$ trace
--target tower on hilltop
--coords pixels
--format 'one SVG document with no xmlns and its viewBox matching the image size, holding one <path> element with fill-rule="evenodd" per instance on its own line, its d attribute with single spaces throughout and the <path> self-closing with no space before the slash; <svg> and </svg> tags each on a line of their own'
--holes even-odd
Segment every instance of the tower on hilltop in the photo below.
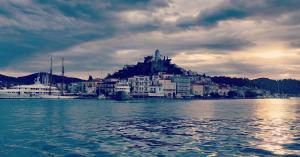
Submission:
<svg viewBox="0 0 300 157">
<path fill-rule="evenodd" d="M 161 59 L 160 56 L 160 51 L 157 49 L 155 52 L 155 57 L 154 55 L 155 61 L 157 61 Z"/>
</svg>

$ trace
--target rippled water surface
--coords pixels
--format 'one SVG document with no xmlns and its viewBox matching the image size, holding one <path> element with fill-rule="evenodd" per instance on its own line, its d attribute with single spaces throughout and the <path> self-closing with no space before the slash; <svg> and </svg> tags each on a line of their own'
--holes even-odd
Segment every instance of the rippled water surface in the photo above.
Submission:
<svg viewBox="0 0 300 157">
<path fill-rule="evenodd" d="M 0 100 L 0 157 L 63 156 L 70 157 L 93 156 L 296 156 L 300 155 L 300 99 L 295 98 L 282 100 L 278 99 L 252 100 L 205 100 L 187 101 L 153 100 L 134 100 L 126 102 L 118 102 L 110 100 Z"/>
</svg>

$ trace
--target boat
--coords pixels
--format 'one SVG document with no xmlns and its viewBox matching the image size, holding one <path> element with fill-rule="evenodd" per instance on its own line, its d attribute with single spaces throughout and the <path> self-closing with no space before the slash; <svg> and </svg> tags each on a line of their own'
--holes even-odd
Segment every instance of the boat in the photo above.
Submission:
<svg viewBox="0 0 300 157">
<path fill-rule="evenodd" d="M 130 98 L 130 96 L 128 92 L 124 91 L 117 91 L 115 94 L 114 98 L 116 98 L 114 99 L 120 101 L 125 100 L 129 100 Z"/>
<path fill-rule="evenodd" d="M 98 97 L 99 100 L 106 99 L 108 98 L 103 94 L 100 94 Z"/>
<path fill-rule="evenodd" d="M 20 85 L 9 88 L 0 89 L 0 99 L 71 99 L 78 98 L 75 96 L 65 95 L 61 95 L 61 91 L 59 90 L 55 87 L 43 84 L 39 81 L 39 76 L 35 81 L 35 83 L 31 85 Z M 49 88 L 50 90 L 51 88 L 51 94 L 50 92 Z"/>
<path fill-rule="evenodd" d="M 128 100 L 131 98 L 130 95 L 130 88 L 127 82 L 118 82 L 115 86 L 115 90 L 114 99 L 119 100 L 117 101 Z"/>
<path fill-rule="evenodd" d="M 52 73 L 52 59 L 51 57 L 51 62 L 50 75 L 45 79 L 44 83 L 41 83 L 40 78 L 40 76 L 37 77 L 32 85 L 21 85 L 15 86 L 8 88 L 0 89 L 0 99 L 73 99 L 78 98 L 78 96 L 70 95 L 64 93 L 63 86 L 63 82 L 62 85 L 62 90 L 60 90 L 56 87 L 52 85 L 51 81 Z M 64 78 L 64 68 L 62 63 L 62 75 Z"/>
</svg>

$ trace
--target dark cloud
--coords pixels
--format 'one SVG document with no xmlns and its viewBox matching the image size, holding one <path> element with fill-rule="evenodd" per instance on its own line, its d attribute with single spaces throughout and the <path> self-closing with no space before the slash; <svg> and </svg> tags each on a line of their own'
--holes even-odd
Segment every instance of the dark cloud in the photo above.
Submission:
<svg viewBox="0 0 300 157">
<path fill-rule="evenodd" d="M 299 0 L 256 0 L 252 1 L 234 0 L 227 0 L 213 8 L 209 8 L 203 11 L 201 11 L 197 17 L 185 17 L 179 20 L 177 26 L 185 28 L 196 26 L 210 27 L 215 26 L 218 22 L 234 19 L 257 18 L 263 20 L 266 18 L 273 18 L 274 21 L 280 16 L 286 13 L 295 12 L 299 12 L 300 2 Z"/>
<path fill-rule="evenodd" d="M 128 26 L 119 31 L 119 18 L 116 14 L 122 11 L 137 10 L 153 10 L 157 8 L 168 6 L 168 0 L 109 0 L 97 1 L 99 0 L 84 1 L 52 0 L 54 1 L 42 0 L 35 0 L 31 1 L 10 1 L 0 2 L 1 7 L 0 10 L 0 34 L 2 38 L 0 40 L 0 67 L 5 67 L 10 63 L 14 63 L 25 58 L 27 58 L 36 54 L 45 54 L 67 48 L 78 44 L 84 42 L 95 40 L 105 40 L 112 37 L 117 34 L 132 30 L 137 31 L 150 31 L 157 28 L 158 26 L 154 24 L 146 24 L 142 26 L 132 28 Z"/>
<path fill-rule="evenodd" d="M 0 1 L 0 70 L 10 67 L 15 70 L 31 72 L 48 69 L 48 59 L 50 55 L 59 56 L 66 55 L 66 65 L 69 71 L 95 71 L 99 69 L 112 72 L 126 64 L 130 64 L 143 59 L 143 56 L 150 55 L 157 48 L 162 50 L 163 55 L 175 56 L 182 52 L 189 56 L 198 53 L 209 53 L 215 55 L 231 55 L 245 51 L 245 57 L 249 48 L 256 47 L 263 43 L 283 43 L 292 48 L 299 48 L 299 42 L 300 0 L 227 0 L 214 2 L 208 1 L 196 1 L 158 0 L 79 0 L 75 1 L 65 0 L 25 0 L 21 1 L 13 0 L 11 1 Z M 242 59 L 232 61 L 226 61 L 205 67 L 201 67 L 201 70 L 223 73 L 234 73 L 238 74 L 245 73 L 251 74 L 269 71 L 272 72 L 279 68 L 274 65 L 274 69 L 266 68 L 261 65 L 243 63 Z M 244 22 L 219 23 L 228 20 L 239 20 Z M 206 58 L 200 58 L 199 62 L 207 60 Z"/>
<path fill-rule="evenodd" d="M 231 50 L 239 50 L 253 46 L 255 44 L 250 41 L 244 39 L 232 38 L 228 38 L 224 39 L 220 39 L 211 43 L 203 44 L 202 46 L 200 43 L 199 47 L 201 47 L 209 49 L 222 50 L 226 51 Z"/>
</svg>

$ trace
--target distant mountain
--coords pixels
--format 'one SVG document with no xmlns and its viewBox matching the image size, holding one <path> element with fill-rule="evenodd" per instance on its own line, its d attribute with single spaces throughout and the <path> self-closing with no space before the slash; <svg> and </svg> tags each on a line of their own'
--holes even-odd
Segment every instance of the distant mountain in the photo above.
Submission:
<svg viewBox="0 0 300 157">
<path fill-rule="evenodd" d="M 299 80 L 289 79 L 277 80 L 279 81 L 269 79 L 267 78 L 260 78 L 258 79 L 252 80 L 253 84 L 254 84 L 259 88 L 267 89 L 271 91 L 272 92 L 277 92 L 289 94 L 296 95 L 300 95 L 300 82 Z"/>
<path fill-rule="evenodd" d="M 0 82 L 12 82 L 16 81 L 16 78 L 14 77 L 7 76 L 0 74 Z"/>
<path fill-rule="evenodd" d="M 244 87 L 258 87 L 256 88 L 267 90 L 273 93 L 283 93 L 291 95 L 300 95 L 300 82 L 299 80 L 289 79 L 278 80 L 274 80 L 267 78 L 260 78 L 251 80 L 247 78 L 234 78 L 223 76 L 214 76 L 216 77 L 211 77 L 212 81 L 219 84 L 227 84 L 233 86 Z"/>
<path fill-rule="evenodd" d="M 137 75 L 151 75 L 156 74 L 159 72 L 164 72 L 170 74 L 183 74 L 187 72 L 182 68 L 176 65 L 171 63 L 171 59 L 170 59 L 167 57 L 161 57 L 158 50 L 154 53 L 156 54 L 155 56 L 157 57 L 149 56 L 148 56 L 144 58 L 144 62 L 139 62 L 135 65 L 128 65 L 124 66 L 124 68 L 116 72 L 111 75 L 108 75 L 107 78 L 128 78 Z"/>
<path fill-rule="evenodd" d="M 36 73 L 25 76 L 19 77 L 13 77 L 2 75 L 0 73 L 0 82 L 2 82 L 2 84 L 33 84 L 38 76 L 40 76 L 40 78 L 43 78 L 48 77 L 49 73 L 42 72 L 40 73 Z M 86 81 L 81 79 L 72 77 L 64 77 L 64 82 L 67 83 L 77 82 Z M 52 75 L 52 81 L 55 85 L 55 83 L 60 83 L 62 79 L 62 76 L 56 75 Z"/>
</svg>

